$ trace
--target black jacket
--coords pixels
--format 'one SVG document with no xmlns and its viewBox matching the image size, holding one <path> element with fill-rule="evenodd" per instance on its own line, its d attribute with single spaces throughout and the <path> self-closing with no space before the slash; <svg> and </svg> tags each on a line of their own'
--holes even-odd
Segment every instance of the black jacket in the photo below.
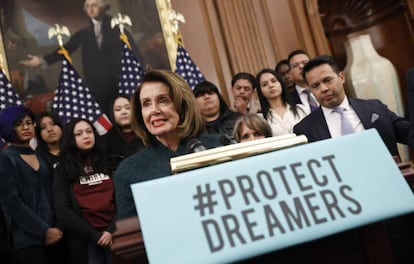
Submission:
<svg viewBox="0 0 414 264">
<path fill-rule="evenodd" d="M 206 127 L 207 133 L 210 134 L 226 134 L 230 136 L 232 136 L 233 129 L 235 124 L 237 120 L 243 114 L 229 110 L 227 110 L 223 112 L 225 113 L 221 113 L 219 117 L 215 120 L 210 122 L 207 122 Z"/>
</svg>

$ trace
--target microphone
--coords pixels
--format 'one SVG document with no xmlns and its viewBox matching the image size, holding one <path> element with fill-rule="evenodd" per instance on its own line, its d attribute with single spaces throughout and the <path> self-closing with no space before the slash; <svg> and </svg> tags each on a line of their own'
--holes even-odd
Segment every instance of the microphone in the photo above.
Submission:
<svg viewBox="0 0 414 264">
<path fill-rule="evenodd" d="M 193 153 L 202 151 L 207 150 L 207 149 L 203 143 L 199 140 L 195 138 L 194 139 L 190 139 L 187 143 L 187 148 L 189 149 L 189 153 Z"/>
<path fill-rule="evenodd" d="M 220 140 L 220 142 L 222 145 L 223 146 L 234 144 L 239 143 L 234 139 L 235 138 L 224 133 L 221 137 Z"/>
</svg>

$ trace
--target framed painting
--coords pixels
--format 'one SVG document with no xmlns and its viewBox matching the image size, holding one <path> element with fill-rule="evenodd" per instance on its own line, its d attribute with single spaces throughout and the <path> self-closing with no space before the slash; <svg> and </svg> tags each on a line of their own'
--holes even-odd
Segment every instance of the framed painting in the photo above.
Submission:
<svg viewBox="0 0 414 264">
<path fill-rule="evenodd" d="M 51 0 L 38 1 L 22 0 L 3 0 L 0 4 L 1 29 L 0 54 L 0 60 L 14 87 L 25 102 L 29 104 L 36 98 L 51 98 L 59 79 L 61 67 L 60 60 L 37 67 L 29 67 L 22 63 L 32 56 L 37 56 L 41 58 L 46 58 L 48 54 L 53 54 L 59 46 L 55 37 L 48 38 L 48 30 L 56 24 L 63 25 L 69 29 L 71 36 L 88 27 L 92 27 L 91 20 L 84 5 L 86 0 L 63 0 L 59 1 Z M 143 62 L 139 61 L 145 70 L 156 68 L 161 69 L 172 69 L 175 62 L 176 45 L 171 28 L 172 26 L 169 16 L 171 5 L 169 0 L 101 0 L 96 2 L 101 2 L 105 4 L 105 13 L 113 17 L 120 13 L 130 17 L 133 26 L 126 26 L 126 29 L 133 38 L 128 41 L 133 41 L 141 53 Z M 85 70 L 83 67 L 81 51 L 82 47 L 78 47 L 71 54 L 73 65 L 80 75 L 84 77 Z M 67 43 L 71 37 L 64 37 L 63 42 Z M 45 109 L 33 109 L 37 112 Z"/>
</svg>

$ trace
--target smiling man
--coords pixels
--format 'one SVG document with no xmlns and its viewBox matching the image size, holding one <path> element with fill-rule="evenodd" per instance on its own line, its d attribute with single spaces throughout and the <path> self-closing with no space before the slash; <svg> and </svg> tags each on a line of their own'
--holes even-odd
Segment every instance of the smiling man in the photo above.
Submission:
<svg viewBox="0 0 414 264">
<path fill-rule="evenodd" d="M 397 115 L 386 107 L 383 103 L 378 100 L 365 100 L 348 98 L 345 93 L 344 87 L 345 77 L 343 72 L 339 70 L 337 63 L 330 56 L 324 55 L 312 59 L 303 67 L 303 76 L 309 86 L 311 92 L 320 104 L 320 107 L 314 111 L 294 127 L 294 134 L 305 134 L 310 142 L 337 137 L 350 133 L 359 132 L 371 128 L 375 128 L 378 132 L 391 154 L 395 156 L 399 155 L 396 142 L 413 146 L 414 140 L 412 136 L 409 136 L 409 125 L 408 121 Z"/>
</svg>

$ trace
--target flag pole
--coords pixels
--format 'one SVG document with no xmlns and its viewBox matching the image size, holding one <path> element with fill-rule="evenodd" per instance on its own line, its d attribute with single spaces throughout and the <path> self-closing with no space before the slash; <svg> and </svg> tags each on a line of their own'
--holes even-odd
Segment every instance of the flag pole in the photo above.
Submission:
<svg viewBox="0 0 414 264">
<path fill-rule="evenodd" d="M 67 36 L 70 37 L 70 33 L 69 29 L 65 26 L 63 25 L 55 24 L 53 27 L 49 28 L 48 33 L 48 38 L 51 39 L 56 36 L 58 42 L 59 48 L 57 52 L 65 57 L 67 61 L 71 64 L 72 64 L 72 60 L 70 56 L 68 51 L 64 48 L 63 43 L 63 36 Z"/>
<path fill-rule="evenodd" d="M 119 13 L 111 19 L 111 28 L 118 26 L 120 31 L 120 39 L 126 44 L 129 49 L 131 49 L 131 45 L 130 44 L 127 36 L 125 33 L 125 25 L 132 26 L 132 23 L 130 18 L 128 15 L 124 15 L 120 13 Z"/>
<path fill-rule="evenodd" d="M 122 44 L 121 69 L 121 73 L 119 77 L 118 88 L 118 93 L 128 95 L 126 96 L 132 95 L 136 88 L 141 82 L 144 74 L 144 70 L 140 63 L 136 58 L 133 51 L 127 35 L 125 31 L 125 26 L 132 26 L 131 20 L 129 16 L 119 13 L 111 19 L 111 28 L 119 27 L 120 33 L 120 39 Z"/>
<path fill-rule="evenodd" d="M 184 16 L 180 13 L 171 8 L 171 4 L 169 1 L 169 5 L 168 18 L 171 24 L 172 34 L 173 32 L 174 39 L 177 45 L 184 47 L 184 43 L 183 38 L 181 32 L 179 28 L 179 22 L 184 23 L 186 22 Z M 176 65 L 176 61 L 175 60 L 174 65 Z M 174 71 L 177 69 L 173 69 Z"/>
</svg>

